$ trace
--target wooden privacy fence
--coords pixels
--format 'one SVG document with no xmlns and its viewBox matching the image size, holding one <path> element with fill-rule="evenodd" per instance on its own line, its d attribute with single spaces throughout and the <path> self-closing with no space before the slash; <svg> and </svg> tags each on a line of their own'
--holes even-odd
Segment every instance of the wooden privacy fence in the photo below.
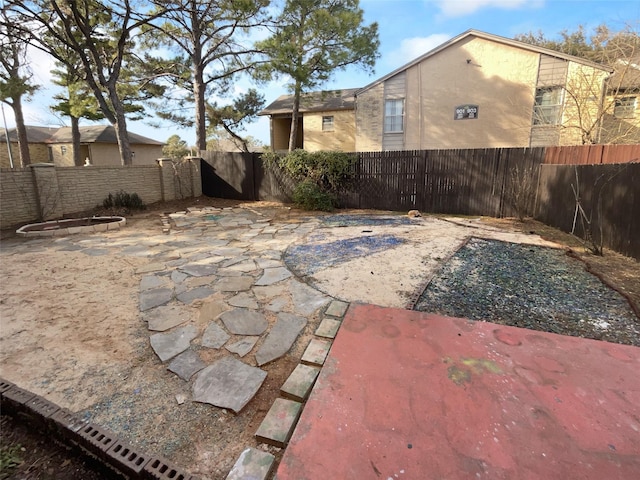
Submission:
<svg viewBox="0 0 640 480">
<path fill-rule="evenodd" d="M 591 237 L 591 241 L 640 260 L 640 163 L 625 163 L 602 165 L 543 165 L 541 169 L 536 212 L 535 218 L 546 224 L 568 232 L 572 232 L 582 238 Z"/>
<path fill-rule="evenodd" d="M 583 165 L 594 164 L 610 164 L 634 162 L 640 161 L 640 145 L 589 145 L 567 146 L 558 146 L 546 147 L 544 159 L 545 164 Z"/>
<path fill-rule="evenodd" d="M 425 212 L 498 216 L 509 216 L 515 213 L 509 201 L 509 194 L 513 185 L 513 172 L 518 171 L 521 175 L 529 175 L 534 186 L 537 181 L 537 168 L 542 162 L 545 148 L 505 148 L 501 149 L 476 149 L 376 152 L 358 153 L 354 168 L 354 177 L 348 190 L 338 192 L 342 206 L 349 208 L 376 209 L 403 211 L 417 209 Z M 203 152 L 203 193 L 212 196 L 249 200 L 290 200 L 295 183 L 283 171 L 265 169 L 258 154 Z"/>
<path fill-rule="evenodd" d="M 544 148 L 506 148 L 502 149 L 460 149 L 394 152 L 376 152 L 358 153 L 355 176 L 355 192 L 345 192 L 343 203 L 348 207 L 393 210 L 399 211 L 416 209 L 426 212 L 474 215 L 509 216 L 514 214 L 510 199 L 515 171 L 521 176 L 528 175 L 533 186 L 537 181 L 537 171 L 544 154 Z"/>
</svg>

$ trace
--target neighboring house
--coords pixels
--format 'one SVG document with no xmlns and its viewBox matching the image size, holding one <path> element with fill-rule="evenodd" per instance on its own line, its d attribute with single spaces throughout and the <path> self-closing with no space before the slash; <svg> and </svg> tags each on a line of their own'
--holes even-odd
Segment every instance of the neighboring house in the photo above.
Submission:
<svg viewBox="0 0 640 480">
<path fill-rule="evenodd" d="M 70 127 L 55 128 L 27 126 L 27 135 L 32 163 L 52 163 L 58 166 L 73 166 L 73 148 Z M 80 159 L 83 164 L 88 160 L 90 165 L 121 165 L 120 156 L 114 126 L 80 126 Z M 129 137 L 133 154 L 133 165 L 154 164 L 158 158 L 162 158 L 162 147 L 164 143 L 129 132 Z M 8 133 L 15 167 L 20 167 L 16 129 L 9 129 Z M 5 169 L 10 167 L 4 129 L 0 139 L 0 166 Z"/>
<path fill-rule="evenodd" d="M 297 146 L 310 150 L 376 151 L 387 150 L 517 147 L 556 145 L 570 145 L 599 140 L 605 82 L 612 72 L 609 68 L 569 55 L 479 31 L 469 30 L 361 89 L 310 93 L 303 106 Z M 271 144 L 275 150 L 287 149 L 293 96 L 281 96 L 260 114 L 271 116 Z M 335 100 L 342 100 L 342 108 L 335 108 Z"/>
<path fill-rule="evenodd" d="M 296 147 L 310 151 L 329 150 L 350 152 L 355 150 L 355 111 L 354 94 L 359 89 L 344 89 L 339 90 L 305 93 L 301 98 Z M 292 115 L 294 95 L 282 95 L 258 114 L 270 116 L 270 143 L 274 151 L 288 150 Z"/>
<path fill-rule="evenodd" d="M 577 144 L 582 143 L 582 130 L 597 119 L 605 81 L 611 71 L 606 67 L 571 56 L 487 33 L 469 30 L 356 92 L 356 147 L 357 151 L 468 148 L 518 147 Z"/>
<path fill-rule="evenodd" d="M 603 143 L 615 143 L 636 144 L 640 143 L 640 56 L 630 60 L 619 60 L 614 66 L 614 74 L 608 79 L 606 97 L 604 102 L 606 113 L 601 135 Z"/>
</svg>

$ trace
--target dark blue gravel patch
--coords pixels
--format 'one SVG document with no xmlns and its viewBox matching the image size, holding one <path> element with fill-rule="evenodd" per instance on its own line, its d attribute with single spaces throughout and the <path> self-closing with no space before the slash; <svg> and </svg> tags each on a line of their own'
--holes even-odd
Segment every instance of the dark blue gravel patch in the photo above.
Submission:
<svg viewBox="0 0 640 480">
<path fill-rule="evenodd" d="M 415 310 L 485 321 L 537 330 L 640 346 L 640 322 L 624 298 L 585 270 L 581 262 L 567 256 L 563 250 L 489 240 L 473 239 L 460 249 L 433 279 L 416 304 Z"/>
<path fill-rule="evenodd" d="M 387 216 L 347 215 L 330 215 L 328 216 L 322 217 L 322 221 L 326 226 L 335 227 L 362 226 L 393 226 L 408 225 L 412 223 L 408 216 Z"/>
<path fill-rule="evenodd" d="M 372 236 L 374 235 L 340 240 L 331 242 L 300 245 L 295 245 L 286 250 L 284 257 L 285 264 L 299 275 L 311 275 L 318 271 L 356 258 L 370 255 L 405 243 L 404 239 L 389 235 Z"/>
</svg>

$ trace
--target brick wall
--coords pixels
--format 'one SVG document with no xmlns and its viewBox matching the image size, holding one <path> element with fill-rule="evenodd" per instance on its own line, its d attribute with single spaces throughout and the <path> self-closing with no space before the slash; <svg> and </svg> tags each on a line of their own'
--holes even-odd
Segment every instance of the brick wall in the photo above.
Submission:
<svg viewBox="0 0 640 480">
<path fill-rule="evenodd" d="M 108 194 L 122 191 L 138 194 L 145 204 L 182 198 L 197 197 L 202 195 L 202 186 L 200 176 L 200 159 L 193 159 L 184 163 L 176 171 L 170 163 L 163 162 L 158 165 L 127 166 L 55 167 L 50 165 L 44 166 L 33 166 L 22 169 L 2 169 L 0 177 L 0 228 L 6 228 L 21 224 L 39 221 L 43 218 L 58 218 L 89 210 L 101 204 Z"/>
</svg>

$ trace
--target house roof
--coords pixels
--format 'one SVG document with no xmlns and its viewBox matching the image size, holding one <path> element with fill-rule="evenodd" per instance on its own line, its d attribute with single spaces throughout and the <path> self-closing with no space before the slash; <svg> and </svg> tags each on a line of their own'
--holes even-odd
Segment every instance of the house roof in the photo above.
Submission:
<svg viewBox="0 0 640 480">
<path fill-rule="evenodd" d="M 557 51 L 496 35 L 476 30 L 470 29 L 444 43 L 386 75 L 378 79 L 366 86 L 358 90 L 355 95 L 357 95 L 375 86 L 434 55 L 445 49 L 470 37 L 475 37 L 523 49 L 566 60 L 600 69 L 605 71 L 612 72 L 611 68 L 574 56 L 565 54 Z"/>
<path fill-rule="evenodd" d="M 310 92 L 302 94 L 300 104 L 300 113 L 319 111 L 351 110 L 355 109 L 355 99 L 354 95 L 360 88 L 352 88 L 338 90 Z M 282 95 L 260 112 L 257 115 L 274 115 L 291 113 L 293 107 L 294 95 Z"/>
<path fill-rule="evenodd" d="M 55 144 L 72 142 L 71 127 L 61 127 L 57 128 L 53 127 L 26 126 L 28 143 L 35 143 Z M 114 127 L 110 125 L 99 125 L 95 126 L 80 126 L 80 142 L 85 144 L 92 143 L 100 143 L 117 144 L 116 132 Z M 164 145 L 164 142 L 160 142 L 131 132 L 129 132 L 129 140 L 132 145 Z M 17 142 L 17 132 L 15 128 L 8 129 L 9 139 L 12 142 Z M 5 136 L 3 135 L 1 141 L 5 141 Z"/>
<path fill-rule="evenodd" d="M 619 59 L 614 65 L 614 72 L 609 79 L 608 85 L 611 90 L 628 91 L 636 91 L 640 89 L 640 57 L 636 57 L 628 60 Z"/>
</svg>

